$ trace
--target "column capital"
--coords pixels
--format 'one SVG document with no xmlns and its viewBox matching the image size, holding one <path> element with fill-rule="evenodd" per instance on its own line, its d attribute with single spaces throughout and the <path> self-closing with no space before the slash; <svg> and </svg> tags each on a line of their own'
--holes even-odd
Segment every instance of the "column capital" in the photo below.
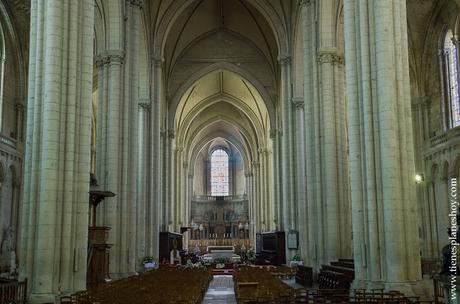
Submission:
<svg viewBox="0 0 460 304">
<path fill-rule="evenodd" d="M 175 137 L 175 131 L 173 130 L 168 130 L 168 136 L 170 139 L 174 139 Z"/>
<path fill-rule="evenodd" d="M 287 55 L 282 55 L 278 57 L 278 60 L 281 65 L 289 65 L 291 62 L 291 56 Z"/>
<path fill-rule="evenodd" d="M 252 165 L 254 168 L 259 168 L 260 167 L 260 163 L 258 161 L 254 161 L 253 160 Z"/>
<path fill-rule="evenodd" d="M 317 62 L 321 64 L 325 63 L 342 65 L 344 62 L 343 57 L 334 49 L 322 49 L 324 50 L 319 50 L 317 53 Z"/>
<path fill-rule="evenodd" d="M 272 139 L 276 138 L 278 131 L 277 129 L 270 129 L 269 134 L 270 138 Z"/>
<path fill-rule="evenodd" d="M 139 109 L 145 110 L 146 111 L 150 111 L 150 107 L 151 107 L 150 103 L 143 102 L 139 102 L 138 105 Z"/>
<path fill-rule="evenodd" d="M 294 97 L 292 98 L 292 102 L 297 110 L 298 108 L 299 110 L 304 108 L 304 99 L 299 97 Z"/>
<path fill-rule="evenodd" d="M 187 169 L 189 165 L 188 161 L 184 161 L 183 164 L 183 168 L 186 169 Z"/>
<path fill-rule="evenodd" d="M 411 104 L 414 109 L 418 108 L 422 108 L 428 106 L 429 104 L 429 98 L 426 96 L 420 96 L 418 97 L 412 97 L 411 100 Z"/>
<path fill-rule="evenodd" d="M 313 0 L 298 0 L 298 5 L 301 7 L 306 7 L 312 4 Z"/>
<path fill-rule="evenodd" d="M 253 175 L 252 171 L 248 171 L 250 172 L 245 172 L 245 177 L 247 177 L 248 178 L 253 176 Z"/>
<path fill-rule="evenodd" d="M 25 108 L 25 107 L 22 103 L 18 102 L 16 102 L 14 106 L 15 110 L 22 112 L 24 112 Z"/>
<path fill-rule="evenodd" d="M 156 67 L 161 67 L 161 66 L 164 62 L 165 61 L 163 57 L 152 56 L 151 61 L 153 66 Z"/>
<path fill-rule="evenodd" d="M 106 65 L 115 64 L 123 64 L 124 62 L 125 56 L 125 52 L 122 50 L 108 50 L 98 55 L 97 55 L 95 59 L 95 62 L 98 67 L 102 67 Z"/>
<path fill-rule="evenodd" d="M 125 0 L 126 4 L 131 6 L 134 7 L 138 7 L 140 9 L 144 8 L 143 7 L 143 0 Z"/>
</svg>

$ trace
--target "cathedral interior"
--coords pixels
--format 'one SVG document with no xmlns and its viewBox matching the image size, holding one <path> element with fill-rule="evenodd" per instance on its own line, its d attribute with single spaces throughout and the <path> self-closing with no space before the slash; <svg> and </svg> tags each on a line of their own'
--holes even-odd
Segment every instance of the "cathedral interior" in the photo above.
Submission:
<svg viewBox="0 0 460 304">
<path fill-rule="evenodd" d="M 342 299 L 326 303 L 358 303 L 358 291 L 391 297 L 396 292 L 409 301 L 377 303 L 456 303 L 456 261 L 458 220 L 457 179 L 460 175 L 460 0 L 31 0 L 0 0 L 0 302 L 6 303 L 130 303 L 244 303 L 244 290 L 256 280 L 259 303 L 325 303 L 315 299 L 326 290 L 345 289 Z M 135 302 L 129 290 L 129 279 L 162 287 L 156 276 L 171 277 L 172 294 L 151 291 L 142 302 Z M 236 300 L 207 300 L 206 289 L 212 289 L 219 274 L 235 293 Z M 267 276 L 257 267 L 271 269 L 295 280 L 296 288 Z M 280 292 L 263 300 L 264 285 Z M 181 279 L 174 279 L 182 270 L 198 266 L 197 274 L 181 273 Z M 182 288 L 190 301 L 173 299 Z M 7 286 L 12 286 L 16 298 L 5 298 Z"/>
</svg>

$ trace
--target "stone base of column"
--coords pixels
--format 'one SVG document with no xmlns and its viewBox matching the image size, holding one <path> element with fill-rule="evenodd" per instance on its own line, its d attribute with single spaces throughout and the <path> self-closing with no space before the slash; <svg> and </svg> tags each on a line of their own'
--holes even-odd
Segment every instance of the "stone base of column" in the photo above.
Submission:
<svg viewBox="0 0 460 304">
<path fill-rule="evenodd" d="M 423 299 L 432 296 L 432 281 L 428 281 L 420 280 L 421 281 L 407 282 L 385 282 L 385 291 L 391 291 L 395 290 L 401 292 L 406 296 L 411 297 L 417 296 Z"/>
<path fill-rule="evenodd" d="M 375 281 L 359 280 L 355 280 L 352 284 L 350 289 L 362 289 L 369 290 L 378 289 L 382 289 L 387 292 L 392 291 L 398 291 L 402 293 L 406 296 L 411 297 L 417 296 L 422 299 L 429 298 L 432 294 L 432 281 L 426 280 L 425 282 L 424 280 L 412 282 L 389 282 Z"/>
<path fill-rule="evenodd" d="M 385 289 L 385 286 L 384 282 L 377 281 L 359 280 L 354 280 L 352 284 L 350 289 L 363 289 L 367 290 L 378 289 Z"/>
<path fill-rule="evenodd" d="M 56 294 L 50 293 L 31 293 L 30 295 L 29 293 L 28 303 L 33 304 L 53 303 L 55 303 L 57 299 L 57 298 Z"/>
</svg>

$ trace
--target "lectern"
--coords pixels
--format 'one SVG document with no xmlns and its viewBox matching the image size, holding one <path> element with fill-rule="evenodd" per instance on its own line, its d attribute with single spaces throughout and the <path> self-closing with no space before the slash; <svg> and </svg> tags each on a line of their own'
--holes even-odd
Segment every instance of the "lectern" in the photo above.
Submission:
<svg viewBox="0 0 460 304">
<path fill-rule="evenodd" d="M 92 289 L 96 288 L 101 284 L 103 284 L 111 280 L 109 276 L 109 250 L 113 244 L 108 244 L 108 233 L 111 227 L 101 226 L 96 226 L 96 210 L 98 205 L 107 197 L 112 197 L 116 195 L 109 191 L 90 190 L 90 224 L 88 236 L 88 255 L 87 260 L 88 264 L 87 275 L 87 289 Z"/>
</svg>

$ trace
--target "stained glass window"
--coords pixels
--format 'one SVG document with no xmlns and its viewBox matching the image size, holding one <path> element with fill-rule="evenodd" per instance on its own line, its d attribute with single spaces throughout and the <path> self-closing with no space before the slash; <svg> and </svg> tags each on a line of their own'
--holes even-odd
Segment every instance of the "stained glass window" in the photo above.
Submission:
<svg viewBox="0 0 460 304">
<path fill-rule="evenodd" d="M 211 196 L 227 196 L 229 193 L 229 156 L 223 149 L 219 149 L 214 151 L 211 155 Z"/>
<path fill-rule="evenodd" d="M 455 127 L 460 125 L 460 101 L 458 81 L 458 68 L 457 45 L 453 35 L 451 31 L 447 32 L 444 47 L 446 59 L 448 79 L 447 87 L 449 95 L 449 104 L 450 108 L 452 125 L 451 127 Z"/>
</svg>

